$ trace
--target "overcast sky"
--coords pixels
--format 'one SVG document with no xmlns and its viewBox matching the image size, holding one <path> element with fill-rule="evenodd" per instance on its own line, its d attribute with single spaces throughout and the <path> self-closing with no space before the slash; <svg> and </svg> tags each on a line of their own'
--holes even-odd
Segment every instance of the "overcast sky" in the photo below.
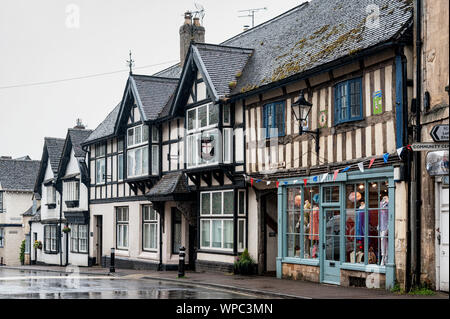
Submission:
<svg viewBox="0 0 450 319">
<path fill-rule="evenodd" d="M 179 28 L 183 22 L 183 13 L 187 10 L 195 10 L 194 2 L 203 5 L 206 14 L 203 21 L 206 31 L 206 43 L 219 43 L 241 32 L 245 24 L 251 24 L 251 19 L 237 17 L 246 14 L 237 10 L 268 7 L 256 14 L 255 26 L 300 4 L 304 0 L 230 0 L 226 1 L 210 0 L 172 0 L 160 1 L 138 0 L 1 0 L 0 13 L 0 156 L 18 157 L 28 155 L 33 159 L 40 159 L 44 137 L 65 137 L 68 128 L 74 126 L 78 117 L 91 129 L 95 128 L 121 99 L 128 75 L 126 62 L 129 50 L 132 50 L 137 74 L 152 74 L 179 61 Z M 25 86 L 31 84 L 122 71 L 106 75 L 40 85 Z M 150 65 L 156 66 L 143 68 Z"/>
</svg>

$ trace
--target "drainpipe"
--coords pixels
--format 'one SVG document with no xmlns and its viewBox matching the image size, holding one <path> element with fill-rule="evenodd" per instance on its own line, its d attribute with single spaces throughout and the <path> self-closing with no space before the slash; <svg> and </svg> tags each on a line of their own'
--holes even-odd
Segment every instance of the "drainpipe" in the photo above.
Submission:
<svg viewBox="0 0 450 319">
<path fill-rule="evenodd" d="M 60 193 L 60 210 L 59 219 L 58 236 L 58 244 L 60 247 L 60 253 L 59 251 L 60 257 L 60 266 L 64 265 L 63 264 L 62 260 L 63 256 L 62 251 L 62 242 L 61 238 L 62 234 L 61 235 L 62 230 L 62 226 L 61 228 L 62 222 L 62 190 Z"/>
<path fill-rule="evenodd" d="M 414 242 L 415 255 L 411 256 L 414 258 L 415 269 L 413 269 L 413 277 L 412 284 L 416 285 L 420 285 L 421 265 L 421 208 L 422 204 L 421 191 L 421 172 L 422 164 L 420 152 L 414 152 L 414 167 L 415 193 L 413 194 L 413 198 L 415 206 L 415 219 L 411 221 L 414 223 L 415 236 L 412 239 Z M 422 57 L 422 10 L 422 0 L 416 0 L 416 79 L 416 117 L 415 136 L 414 140 L 417 142 L 421 142 L 421 129 L 422 91 L 422 78 L 421 74 L 422 70 L 422 65 L 421 61 Z"/>
</svg>

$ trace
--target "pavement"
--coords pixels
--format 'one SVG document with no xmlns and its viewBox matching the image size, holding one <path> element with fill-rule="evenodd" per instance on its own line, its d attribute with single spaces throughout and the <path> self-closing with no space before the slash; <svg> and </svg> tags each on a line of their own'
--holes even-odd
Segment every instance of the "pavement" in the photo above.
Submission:
<svg viewBox="0 0 450 319">
<path fill-rule="evenodd" d="M 448 293 L 438 292 L 430 296 L 401 294 L 393 293 L 384 289 L 373 289 L 354 287 L 344 287 L 310 282 L 297 280 L 281 279 L 265 276 L 248 276 L 234 275 L 229 273 L 211 272 L 200 272 L 186 271 L 185 278 L 177 278 L 177 271 L 158 271 L 144 270 L 116 269 L 116 273 L 110 273 L 108 268 L 94 267 L 79 267 L 80 274 L 98 276 L 111 276 L 124 279 L 159 280 L 210 287 L 233 291 L 256 294 L 269 298 L 320 299 L 445 299 L 449 299 Z M 1 268 L 33 271 L 42 271 L 64 273 L 66 272 L 66 267 L 54 266 L 30 265 L 15 267 L 1 266 Z"/>
</svg>

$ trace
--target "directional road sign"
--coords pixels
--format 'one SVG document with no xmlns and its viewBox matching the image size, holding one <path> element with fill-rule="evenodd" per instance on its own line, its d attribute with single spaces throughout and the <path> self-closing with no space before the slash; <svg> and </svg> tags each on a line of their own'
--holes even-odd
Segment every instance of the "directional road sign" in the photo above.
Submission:
<svg viewBox="0 0 450 319">
<path fill-rule="evenodd" d="M 449 141 L 449 125 L 438 125 L 434 126 L 430 133 L 431 136 L 435 142 L 440 142 Z"/>
</svg>

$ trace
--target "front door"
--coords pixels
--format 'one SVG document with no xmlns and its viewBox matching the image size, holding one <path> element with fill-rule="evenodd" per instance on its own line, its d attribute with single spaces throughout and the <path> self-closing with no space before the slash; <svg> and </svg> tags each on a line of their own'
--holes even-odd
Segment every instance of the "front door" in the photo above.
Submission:
<svg viewBox="0 0 450 319">
<path fill-rule="evenodd" d="M 101 266 L 102 262 L 102 216 L 96 216 L 96 264 Z"/>
<path fill-rule="evenodd" d="M 322 244 L 323 268 L 322 267 L 323 275 L 323 283 L 340 284 L 340 240 L 341 242 L 340 234 L 341 214 L 339 208 L 325 208 L 323 211 L 322 226 L 323 240 Z"/>
</svg>

